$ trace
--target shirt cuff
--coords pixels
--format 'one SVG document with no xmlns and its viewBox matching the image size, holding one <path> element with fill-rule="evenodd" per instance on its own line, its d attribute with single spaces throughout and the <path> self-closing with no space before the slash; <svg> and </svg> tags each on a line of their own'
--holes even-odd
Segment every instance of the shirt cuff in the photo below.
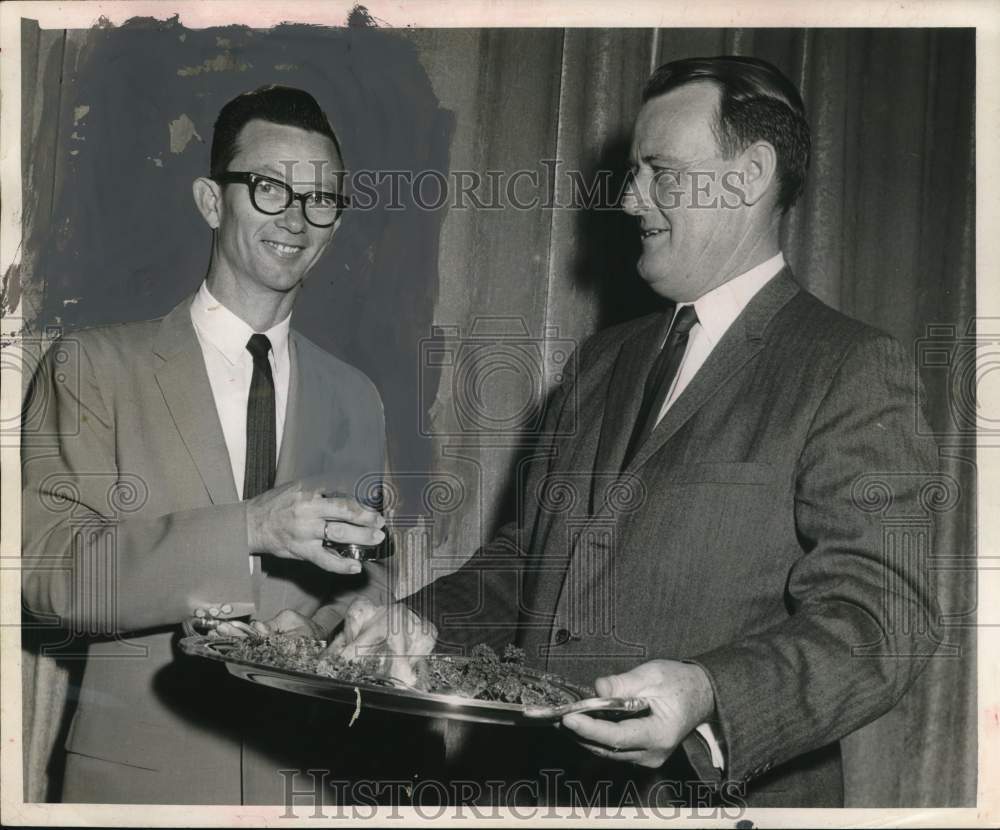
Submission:
<svg viewBox="0 0 1000 830">
<path fill-rule="evenodd" d="M 708 746 L 710 753 L 713 767 L 719 770 L 724 770 L 725 764 L 721 745 L 717 738 L 710 724 L 706 722 L 699 725 L 695 730 L 702 738 Z"/>
</svg>

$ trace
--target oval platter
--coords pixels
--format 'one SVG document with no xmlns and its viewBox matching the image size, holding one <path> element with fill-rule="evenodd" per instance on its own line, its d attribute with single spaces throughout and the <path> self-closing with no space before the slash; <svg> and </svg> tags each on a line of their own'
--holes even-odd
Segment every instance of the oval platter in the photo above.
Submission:
<svg viewBox="0 0 1000 830">
<path fill-rule="evenodd" d="M 237 640 L 196 635 L 183 638 L 179 644 L 182 651 L 191 656 L 223 663 L 231 674 L 246 681 L 297 694 L 324 699 L 353 706 L 359 711 L 365 707 L 425 717 L 493 724 L 523 726 L 551 726 L 554 721 L 525 716 L 524 704 L 472 699 L 461 695 L 426 692 L 389 683 L 346 681 L 320 675 L 248 662 L 228 655 L 237 645 Z M 546 686 L 564 697 L 567 704 L 594 696 L 593 690 L 569 682 L 556 676 L 521 666 L 519 671 L 526 678 Z M 427 660 L 460 663 L 470 658 L 454 656 L 430 655 Z"/>
</svg>

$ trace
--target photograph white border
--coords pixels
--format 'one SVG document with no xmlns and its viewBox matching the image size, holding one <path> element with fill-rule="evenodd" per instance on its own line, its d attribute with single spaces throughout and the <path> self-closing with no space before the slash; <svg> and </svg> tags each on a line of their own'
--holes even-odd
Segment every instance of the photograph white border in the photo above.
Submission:
<svg viewBox="0 0 1000 830">
<path fill-rule="evenodd" d="M 380 27 L 777 27 L 976 27 L 976 216 L 977 318 L 1000 343 L 1000 187 L 1000 94 L 1000 4 L 941 0 L 894 2 L 879 0 L 765 0 L 758 2 L 638 0 L 623 4 L 592 0 L 467 0 L 460 4 L 439 0 L 367 0 L 363 5 Z M 20 467 L 17 447 L 0 447 L 2 475 L 0 530 L 0 732 L 0 820 L 4 825 L 235 826 L 344 826 L 366 817 L 385 825 L 425 824 L 438 808 L 418 813 L 412 808 L 362 808 L 355 821 L 310 818 L 306 809 L 298 811 L 300 818 L 282 818 L 282 807 L 209 807 L 28 804 L 22 803 L 20 635 Z M 170 2 L 4 2 L 0 8 L 0 185 L 3 197 L 0 219 L 0 274 L 20 257 L 21 201 L 20 20 L 35 19 L 41 28 L 89 28 L 101 18 L 116 26 L 133 17 L 173 18 L 190 29 L 235 24 L 265 29 L 283 22 L 343 26 L 356 4 L 348 2 L 233 2 L 229 0 Z M 978 441 L 978 573 L 979 776 L 977 808 L 797 810 L 751 809 L 739 818 L 767 827 L 998 826 L 1000 813 L 1000 605 L 1000 466 L 996 462 L 1000 441 Z M 505 810 L 503 819 L 477 815 L 469 808 L 453 808 L 474 824 L 562 826 L 568 822 L 569 808 L 539 808 L 534 822 Z M 1000 422 L 1000 367 L 980 365 L 977 404 L 983 423 Z M 0 396 L 0 415 L 4 420 L 20 411 L 21 384 L 5 375 Z M 733 827 L 734 819 L 691 815 L 670 822 L 680 826 Z M 645 822 L 620 818 L 583 820 L 586 826 L 624 827 Z M 20 328 L 16 314 L 0 321 L 4 338 Z M 459 819 L 439 818 L 435 824 L 463 824 Z"/>
</svg>

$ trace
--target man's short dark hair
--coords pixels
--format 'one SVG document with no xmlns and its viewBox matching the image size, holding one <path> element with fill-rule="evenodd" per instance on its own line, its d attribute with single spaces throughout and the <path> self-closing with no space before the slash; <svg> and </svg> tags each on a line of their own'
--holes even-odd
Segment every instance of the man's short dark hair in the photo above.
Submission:
<svg viewBox="0 0 1000 830">
<path fill-rule="evenodd" d="M 800 94 L 791 81 L 769 62 L 749 57 L 721 56 L 710 58 L 691 58 L 674 61 L 660 66 L 649 78 L 643 90 L 642 99 L 644 103 L 681 86 L 697 81 L 713 81 L 721 92 L 719 109 L 713 129 L 719 149 L 724 158 L 731 159 L 755 141 L 768 141 L 776 150 L 779 185 L 778 204 L 783 213 L 790 208 L 803 190 L 810 154 L 810 131 Z"/>
<path fill-rule="evenodd" d="M 210 176 L 217 176 L 227 171 L 229 165 L 238 152 L 238 138 L 242 129 L 252 120 L 261 120 L 276 124 L 295 127 L 324 135 L 331 139 L 340 154 L 339 143 L 326 115 L 317 102 L 309 93 L 296 88 L 278 85 L 269 85 L 241 94 L 227 103 L 221 110 L 215 123 L 210 158 Z"/>
</svg>

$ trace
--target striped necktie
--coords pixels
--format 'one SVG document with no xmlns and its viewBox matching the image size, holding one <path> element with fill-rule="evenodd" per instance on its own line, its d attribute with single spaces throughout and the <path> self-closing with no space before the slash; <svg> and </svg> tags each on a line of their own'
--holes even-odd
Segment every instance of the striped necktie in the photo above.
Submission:
<svg viewBox="0 0 1000 830">
<path fill-rule="evenodd" d="M 276 465 L 276 420 L 274 383 L 268 356 L 272 345 L 264 334 L 253 334 L 249 340 L 246 347 L 253 357 L 253 371 L 248 398 L 246 428 L 246 458 L 243 491 L 243 499 L 250 499 L 274 486 Z"/>
</svg>

